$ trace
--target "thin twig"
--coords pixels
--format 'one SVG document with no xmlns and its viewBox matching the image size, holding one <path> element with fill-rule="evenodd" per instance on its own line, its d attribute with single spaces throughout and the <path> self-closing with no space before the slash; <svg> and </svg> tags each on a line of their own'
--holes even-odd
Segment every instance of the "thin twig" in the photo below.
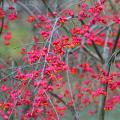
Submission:
<svg viewBox="0 0 120 120">
<path fill-rule="evenodd" d="M 35 17 L 36 21 L 38 21 L 37 15 L 36 17 L 33 12 L 25 5 L 20 1 L 15 2 L 20 6 L 30 15 Z"/>
<path fill-rule="evenodd" d="M 79 118 L 77 113 L 75 104 L 72 91 L 72 87 L 70 81 L 69 71 L 67 69 L 66 75 L 67 73 L 67 79 L 68 85 L 70 92 L 71 98 L 73 103 L 73 107 L 75 112 L 74 115 L 75 113 L 75 119 L 78 120 L 79 120 Z M 66 58 L 66 64 L 69 65 L 68 60 L 69 50 L 69 48 L 67 52 L 66 55 L 67 53 Z"/>
</svg>

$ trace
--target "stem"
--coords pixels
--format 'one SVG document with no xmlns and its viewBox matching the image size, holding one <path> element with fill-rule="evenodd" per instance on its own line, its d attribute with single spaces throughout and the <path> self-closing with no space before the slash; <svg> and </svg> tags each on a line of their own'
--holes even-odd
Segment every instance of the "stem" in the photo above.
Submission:
<svg viewBox="0 0 120 120">
<path fill-rule="evenodd" d="M 119 29 L 116 37 L 112 51 L 112 55 L 115 51 L 119 40 L 120 34 L 120 27 L 119 25 Z"/>
<path fill-rule="evenodd" d="M 59 19 L 60 18 L 56 18 L 56 20 L 53 26 L 52 31 L 50 35 L 50 38 L 48 39 L 49 43 L 48 47 L 48 51 L 45 58 L 42 71 L 41 74 L 41 79 L 44 75 L 44 74 L 47 63 L 46 59 L 49 54 L 50 48 L 51 48 L 51 44 L 54 32 L 54 31 L 56 27 L 57 22 Z M 58 119 L 59 120 L 59 117 L 53 103 L 52 102 L 50 98 L 49 101 L 51 104 L 55 112 Z M 37 86 L 38 87 L 35 87 L 34 91 L 35 95 L 38 93 L 36 92 L 40 87 L 41 86 Z M 32 110 L 32 114 L 35 108 L 34 106 L 33 106 Z M 34 97 L 33 105 L 36 104 L 35 103 L 35 99 Z M 49 96 L 47 94 L 45 91 L 46 96 Z M 48 98 L 49 98 L 50 97 L 48 97 Z"/>
<path fill-rule="evenodd" d="M 2 34 L 4 23 L 4 16 L 1 21 L 2 22 L 0 30 L 0 36 Z M 4 5 L 4 1 L 2 0 L 0 4 L 1 4 L 3 10 Z"/>
<path fill-rule="evenodd" d="M 56 114 L 57 120 L 60 120 L 59 116 L 55 107 L 52 101 L 49 97 L 46 91 L 45 90 L 45 95 L 46 95 L 50 103 L 53 108 L 53 110 L 54 110 Z"/>
<path fill-rule="evenodd" d="M 96 54 L 95 54 L 88 48 L 84 45 L 83 50 L 88 53 L 91 57 L 95 58 L 97 61 L 101 62 L 101 61 Z"/>
<path fill-rule="evenodd" d="M 104 63 L 103 57 L 102 56 L 95 43 L 94 42 L 93 40 L 92 43 L 92 44 L 97 54 L 101 60 L 102 63 Z"/>
<path fill-rule="evenodd" d="M 74 114 L 75 116 L 75 120 L 80 120 L 78 118 L 78 114 L 77 113 L 75 104 L 72 91 L 72 86 L 70 80 L 69 71 L 67 69 L 66 75 L 67 73 L 67 78 L 68 86 L 70 91 L 70 95 L 73 103 L 73 108 L 75 112 Z M 66 58 L 66 64 L 69 65 L 68 61 L 69 63 L 68 59 L 69 51 L 69 48 L 67 52 L 66 55 L 67 53 Z"/>
<path fill-rule="evenodd" d="M 68 110 L 69 108 L 74 116 L 74 114 L 75 112 L 73 107 L 71 107 L 62 99 L 56 94 L 50 91 L 47 92 L 51 94 L 49 95 L 51 95 L 55 98 L 62 102 L 64 105 L 68 107 Z M 75 120 L 76 120 L 76 119 L 75 118 Z"/>
<path fill-rule="evenodd" d="M 99 120 L 104 120 L 105 118 L 105 110 L 104 109 L 107 96 L 102 96 L 100 100 L 99 110 L 99 114 L 98 112 L 99 116 L 98 114 Z M 120 35 L 120 27 L 119 25 L 119 29 L 116 37 L 115 40 L 114 44 L 111 55 L 115 52 L 118 42 Z M 110 62 L 110 65 L 109 63 L 108 68 L 106 64 L 105 65 L 107 68 L 107 76 L 109 76 L 110 72 L 110 67 L 111 69 L 112 62 Z M 108 83 L 106 84 L 104 84 L 103 87 L 106 93 L 107 93 Z M 106 61 L 106 60 L 105 59 L 105 61 Z"/>
<path fill-rule="evenodd" d="M 46 0 L 42 0 L 43 3 L 45 7 L 46 7 L 53 17 L 55 17 L 55 16 L 52 11 L 48 5 L 45 1 Z"/>
</svg>

